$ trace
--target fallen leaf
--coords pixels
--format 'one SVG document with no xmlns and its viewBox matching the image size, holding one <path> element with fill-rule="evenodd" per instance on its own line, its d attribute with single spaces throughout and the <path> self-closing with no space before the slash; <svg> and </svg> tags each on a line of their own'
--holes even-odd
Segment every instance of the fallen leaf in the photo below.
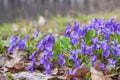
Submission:
<svg viewBox="0 0 120 80">
<path fill-rule="evenodd" d="M 9 61 L 9 57 L 8 56 L 4 54 L 0 54 L 0 68 L 2 68 L 5 64 L 8 59 Z"/>
<path fill-rule="evenodd" d="M 68 74 L 67 77 L 68 80 L 73 79 L 75 77 L 79 78 L 85 76 L 85 74 L 89 72 L 90 70 L 88 66 L 87 66 L 84 62 L 78 70 L 77 68 L 77 72 L 76 70 L 75 74 Z"/>
<path fill-rule="evenodd" d="M 91 67 L 90 69 L 91 75 L 92 80 L 113 80 L 108 76 L 104 76 L 102 72 L 101 71 L 97 71 L 95 68 Z"/>
<path fill-rule="evenodd" d="M 18 70 L 21 70 L 25 68 L 25 64 L 22 60 L 21 62 L 18 62 L 13 65 L 13 69 L 14 68 Z"/>
<path fill-rule="evenodd" d="M 105 66 L 104 70 L 103 68 L 100 68 L 100 64 L 101 62 L 102 61 L 98 60 L 94 62 L 94 67 L 97 71 L 101 71 L 104 75 L 108 75 L 111 74 L 110 70 L 108 70 Z"/>
<path fill-rule="evenodd" d="M 27 60 L 27 53 L 25 51 L 21 51 L 17 50 L 15 51 L 13 51 L 15 52 L 11 55 L 8 56 L 12 58 L 11 59 L 6 61 L 5 65 L 3 67 L 4 71 L 16 72 L 20 72 L 18 71 L 25 69 L 26 64 L 25 63 L 24 61 Z"/>
</svg>

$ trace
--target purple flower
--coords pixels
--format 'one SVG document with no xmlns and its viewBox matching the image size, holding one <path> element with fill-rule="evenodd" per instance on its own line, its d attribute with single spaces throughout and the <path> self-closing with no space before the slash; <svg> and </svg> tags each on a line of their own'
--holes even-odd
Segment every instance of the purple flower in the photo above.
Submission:
<svg viewBox="0 0 120 80">
<path fill-rule="evenodd" d="M 77 70 L 78 69 L 73 69 L 71 70 L 67 69 L 66 72 L 68 74 L 75 74 Z M 75 77 L 71 80 L 77 80 L 77 78 Z"/>
<path fill-rule="evenodd" d="M 27 35 L 24 39 L 20 39 L 18 43 L 18 48 L 21 50 L 26 48 L 26 44 L 28 39 L 28 37 Z"/>
<path fill-rule="evenodd" d="M 37 53 L 35 50 L 32 54 L 32 55 L 29 56 L 29 59 L 34 60 L 35 56 Z"/>
<path fill-rule="evenodd" d="M 64 35 L 70 37 L 71 31 L 70 27 L 70 23 L 68 23 L 64 33 Z"/>
<path fill-rule="evenodd" d="M 115 68 L 117 60 L 109 59 L 108 60 L 108 65 L 113 65 Z"/>
<path fill-rule="evenodd" d="M 78 56 L 78 51 L 80 50 L 76 49 L 75 50 L 71 50 L 70 60 L 71 59 L 75 61 L 77 60 Z"/>
<path fill-rule="evenodd" d="M 114 39 L 114 41 L 112 41 L 112 43 L 115 47 L 119 48 L 120 46 L 117 41 L 117 40 Z"/>
<path fill-rule="evenodd" d="M 61 67 L 62 66 L 65 64 L 65 60 L 62 54 L 63 53 L 59 53 L 59 58 L 58 63 Z"/>
<path fill-rule="evenodd" d="M 75 74 L 77 70 L 78 69 L 69 70 L 68 68 L 66 71 L 67 74 Z"/>
<path fill-rule="evenodd" d="M 30 67 L 29 65 L 27 69 L 30 71 L 33 71 L 34 69 L 34 67 L 30 65 Z"/>
<path fill-rule="evenodd" d="M 38 49 L 42 51 L 44 50 L 44 46 L 45 42 L 43 39 L 39 41 L 36 46 L 37 46 Z"/>
<path fill-rule="evenodd" d="M 70 55 L 70 59 L 74 60 L 75 62 L 77 60 L 78 56 L 78 54 L 77 53 L 73 53 Z"/>
<path fill-rule="evenodd" d="M 78 43 L 79 41 L 79 33 L 78 35 L 75 31 L 75 34 L 74 32 L 70 38 L 71 40 L 71 44 L 73 45 Z"/>
<path fill-rule="evenodd" d="M 110 35 L 111 33 L 109 31 L 105 30 L 104 33 L 104 39 L 109 41 L 110 39 Z"/>
<path fill-rule="evenodd" d="M 82 54 L 86 54 L 86 47 L 82 48 L 80 50 L 81 55 Z"/>
<path fill-rule="evenodd" d="M 101 69 L 105 69 L 105 67 L 104 63 L 100 63 L 100 67 Z"/>
<path fill-rule="evenodd" d="M 107 58 L 109 56 L 110 52 L 109 50 L 103 50 L 102 53 L 103 56 Z"/>
<path fill-rule="evenodd" d="M 81 48 L 85 48 L 86 46 L 86 44 L 83 38 L 82 41 L 80 45 Z"/>
<path fill-rule="evenodd" d="M 8 52 L 12 54 L 15 48 L 14 46 L 10 46 L 8 49 Z"/>
<path fill-rule="evenodd" d="M 30 65 L 28 66 L 28 70 L 31 71 L 33 71 L 34 70 L 35 62 L 36 61 L 32 60 Z"/>
<path fill-rule="evenodd" d="M 98 37 L 94 37 L 96 38 L 92 38 L 92 42 L 93 44 L 97 44 L 98 42 Z"/>
<path fill-rule="evenodd" d="M 35 38 L 38 37 L 39 33 L 39 29 L 38 29 L 34 32 L 34 36 Z"/>
<path fill-rule="evenodd" d="M 23 39 L 19 40 L 18 45 L 19 49 L 21 50 L 26 48 L 26 44 L 25 40 L 21 40 Z"/>
<path fill-rule="evenodd" d="M 45 44 L 45 49 L 48 51 L 52 51 L 53 47 L 53 44 Z"/>
<path fill-rule="evenodd" d="M 71 50 L 72 55 L 73 54 L 76 54 L 80 51 L 77 49 L 73 50 Z"/>
<path fill-rule="evenodd" d="M 95 55 L 94 54 L 91 58 L 91 61 L 94 62 L 97 60 L 97 56 Z"/>
<path fill-rule="evenodd" d="M 118 56 L 120 53 L 120 49 L 116 48 L 118 47 L 113 47 L 112 50 L 112 52 L 114 56 Z"/>
<path fill-rule="evenodd" d="M 84 28 L 80 28 L 79 34 L 80 34 L 83 38 L 88 30 L 88 28 L 86 27 Z"/>
<path fill-rule="evenodd" d="M 110 45 L 109 44 L 108 45 L 106 41 L 102 41 L 100 45 L 101 48 L 105 51 L 105 50 L 109 50 L 110 49 Z"/>
<path fill-rule="evenodd" d="M 55 43 L 55 39 L 52 34 L 46 34 L 44 37 L 45 43 L 54 44 Z"/>
<path fill-rule="evenodd" d="M 43 51 L 43 54 L 48 57 L 52 58 L 53 54 L 53 52 L 51 51 Z"/>
<path fill-rule="evenodd" d="M 48 74 L 52 73 L 51 72 L 51 69 L 47 68 L 49 69 L 45 69 L 45 73 Z"/>
<path fill-rule="evenodd" d="M 51 69 L 52 65 L 53 67 L 52 62 L 48 62 L 48 61 L 44 63 L 45 70 L 46 69 Z"/>
<path fill-rule="evenodd" d="M 77 68 L 79 68 L 80 67 L 81 61 L 80 59 L 77 59 L 75 62 L 74 66 Z"/>
<path fill-rule="evenodd" d="M 80 25 L 79 22 L 76 21 L 74 22 L 73 31 L 79 33 L 79 29 Z"/>
<path fill-rule="evenodd" d="M 40 64 L 43 64 L 48 62 L 48 61 L 46 56 L 42 56 L 40 59 Z"/>
<path fill-rule="evenodd" d="M 92 47 L 88 46 L 86 46 L 85 52 L 86 54 L 93 55 Z"/>
<path fill-rule="evenodd" d="M 10 38 L 10 42 L 8 50 L 9 53 L 13 53 L 14 50 L 17 46 L 17 36 L 16 35 L 12 35 Z"/>
<path fill-rule="evenodd" d="M 103 27 L 105 22 L 104 21 L 103 19 L 97 18 L 99 19 L 96 18 L 92 20 L 91 21 L 90 25 L 93 26 L 91 27 L 98 31 L 99 29 Z"/>
<path fill-rule="evenodd" d="M 97 56 L 95 55 L 93 55 L 90 60 L 92 62 L 92 66 L 94 66 L 94 62 L 97 60 Z"/>
<path fill-rule="evenodd" d="M 95 51 L 99 50 L 97 49 L 101 47 L 100 46 L 99 44 L 91 44 L 91 46 Z"/>
</svg>

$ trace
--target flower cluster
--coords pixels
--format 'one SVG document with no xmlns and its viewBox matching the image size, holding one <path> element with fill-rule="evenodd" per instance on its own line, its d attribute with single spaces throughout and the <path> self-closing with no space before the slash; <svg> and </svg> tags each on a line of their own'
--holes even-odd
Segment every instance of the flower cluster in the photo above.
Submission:
<svg viewBox="0 0 120 80">
<path fill-rule="evenodd" d="M 118 57 L 120 54 L 120 44 L 119 46 L 120 41 L 117 41 L 120 39 L 118 39 L 114 36 L 119 36 L 120 38 L 120 24 L 115 21 L 114 19 L 109 19 L 111 20 L 106 21 L 103 19 L 98 19 L 94 18 L 96 19 L 91 20 L 89 24 L 84 26 L 80 25 L 79 22 L 75 21 L 73 27 L 72 27 L 70 23 L 68 23 L 64 33 L 64 37 L 65 36 L 69 38 L 71 43 L 73 47 L 70 49 L 66 49 L 70 51 L 70 54 L 69 59 L 73 60 L 75 64 L 74 65 L 75 68 L 80 68 L 80 64 L 84 61 L 86 61 L 88 60 L 92 62 L 92 65 L 94 65 L 94 62 L 99 59 L 100 61 L 101 59 L 101 64 L 99 65 L 101 68 L 105 68 L 111 66 L 111 65 L 115 67 L 117 62 L 116 57 Z M 39 52 L 43 52 L 40 54 L 42 55 L 40 58 L 40 64 L 42 64 L 44 66 L 45 70 L 46 73 L 49 74 L 51 73 L 51 69 L 53 65 L 52 61 L 53 53 L 54 55 L 53 48 L 55 43 L 55 39 L 52 34 L 46 34 L 36 45 L 36 46 L 38 49 L 38 51 L 34 51 L 30 57 L 28 58 L 32 60 L 31 63 L 31 65 L 27 68 L 31 71 L 35 70 L 34 69 L 35 61 L 35 55 L 39 53 Z M 62 53 L 62 50 L 58 55 L 58 63 L 60 66 L 64 66 L 66 62 L 65 57 Z M 14 35 L 11 42 L 13 46 L 12 47 L 16 46 L 16 43 L 13 44 L 14 41 L 15 43 L 17 39 Z M 75 71 L 68 71 L 69 74 L 75 73 Z M 25 48 L 24 47 L 20 47 L 24 45 L 21 44 L 19 47 L 21 49 Z M 36 32 L 35 35 L 36 38 L 38 36 L 38 32 Z M 90 32 L 90 30 L 94 30 L 94 34 L 93 32 Z M 86 58 L 86 60 L 81 60 L 84 58 Z M 89 43 L 87 43 L 87 40 L 89 40 Z M 76 48 L 76 45 L 80 45 L 78 46 Z M 89 31 L 90 33 L 90 34 L 88 33 Z M 22 43 L 22 41 L 20 41 L 21 43 Z M 105 62 L 105 63 L 103 62 L 104 60 Z M 91 36 L 92 34 L 92 38 Z M 24 42 L 23 40 L 23 44 Z M 89 38 L 86 38 L 87 37 Z"/>
<path fill-rule="evenodd" d="M 23 39 L 19 36 L 21 35 L 16 36 L 18 35 L 12 35 L 10 38 L 10 42 L 8 50 L 9 53 L 13 53 L 16 48 L 19 48 L 17 49 L 22 50 L 26 48 L 26 44 L 28 39 L 28 36 L 27 36 Z"/>
<path fill-rule="evenodd" d="M 42 56 L 40 58 L 40 64 L 44 65 L 45 71 L 48 75 L 49 74 L 51 73 L 52 62 L 51 61 L 53 54 L 53 49 L 55 41 L 54 36 L 53 38 L 52 34 L 48 34 L 44 35 L 43 39 L 40 40 L 36 45 L 36 46 L 38 49 L 38 51 L 33 52 L 31 56 L 28 58 L 32 60 L 31 65 L 27 68 L 31 71 L 33 71 L 35 62 L 35 55 L 39 52 L 43 53 L 42 54 Z"/>
<path fill-rule="evenodd" d="M 106 59 L 107 59 L 108 64 L 110 65 L 110 63 L 110 62 L 114 62 L 114 64 L 111 64 L 115 66 L 116 61 L 113 60 L 114 57 L 118 57 L 120 54 L 120 46 L 116 38 L 115 39 L 116 34 L 119 35 L 120 35 L 120 24 L 115 21 L 114 19 L 109 19 L 111 20 L 105 21 L 104 19 L 100 19 L 94 18 L 96 19 L 91 20 L 89 24 L 83 27 L 78 23 L 80 22 L 74 22 L 73 28 L 69 22 L 65 30 L 64 35 L 70 38 L 71 42 L 71 43 L 73 46 L 77 44 L 81 45 L 80 46 L 80 49 L 78 46 L 78 48 L 80 52 L 80 54 L 89 55 L 91 57 L 90 60 L 94 65 L 94 63 L 98 58 L 99 60 L 101 56 L 102 57 Z M 92 29 L 95 30 L 95 36 L 91 38 L 91 43 L 89 44 L 86 43 L 85 38 L 88 31 Z M 78 56 L 77 52 L 73 51 L 70 57 L 72 59 L 76 62 Z M 100 67 L 104 68 L 104 63 L 101 63 Z M 111 39 L 112 35 L 114 36 L 113 39 Z M 88 34 L 91 35 L 93 34 Z M 112 58 L 111 56 L 112 54 Z"/>
</svg>

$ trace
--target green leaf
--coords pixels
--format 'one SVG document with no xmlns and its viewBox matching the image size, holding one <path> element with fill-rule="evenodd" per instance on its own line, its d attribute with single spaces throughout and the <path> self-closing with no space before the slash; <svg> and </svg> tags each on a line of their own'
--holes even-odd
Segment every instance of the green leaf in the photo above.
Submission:
<svg viewBox="0 0 120 80">
<path fill-rule="evenodd" d="M 120 45 L 120 35 L 119 34 L 115 34 L 116 39 Z"/>
<path fill-rule="evenodd" d="M 95 37 L 96 33 L 97 32 L 93 29 L 90 29 L 90 31 L 89 29 L 85 35 L 85 40 L 86 44 L 89 44 L 90 43 L 92 38 Z"/>
<path fill-rule="evenodd" d="M 53 52 L 54 52 L 53 56 L 56 57 L 59 55 L 57 54 L 71 48 L 72 46 L 70 42 L 70 38 L 65 36 L 60 36 L 56 41 L 55 43 Z"/>
<path fill-rule="evenodd" d="M 76 63 L 71 59 L 70 59 L 66 61 L 66 66 L 70 67 L 74 65 Z"/>
<path fill-rule="evenodd" d="M 6 75 L 7 77 L 11 79 L 13 77 L 12 73 L 8 72 Z"/>
</svg>

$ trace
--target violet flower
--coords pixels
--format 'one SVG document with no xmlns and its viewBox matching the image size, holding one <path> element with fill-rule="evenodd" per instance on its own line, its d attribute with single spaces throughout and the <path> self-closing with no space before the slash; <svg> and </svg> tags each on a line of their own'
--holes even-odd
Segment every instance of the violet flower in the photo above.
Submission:
<svg viewBox="0 0 120 80">
<path fill-rule="evenodd" d="M 74 31 L 70 38 L 71 40 L 71 44 L 74 45 L 78 43 L 79 41 L 79 34 L 75 32 Z"/>
<path fill-rule="evenodd" d="M 69 70 L 68 68 L 66 71 L 67 74 L 75 74 L 77 70 L 78 69 Z"/>
<path fill-rule="evenodd" d="M 33 71 L 34 70 L 35 62 L 36 61 L 32 60 L 30 65 L 29 65 L 27 69 L 30 71 Z"/>
<path fill-rule="evenodd" d="M 37 53 L 35 50 L 32 54 L 32 55 L 29 56 L 29 59 L 34 60 L 35 56 Z"/>
<path fill-rule="evenodd" d="M 70 27 L 70 23 L 68 23 L 64 33 L 64 35 L 70 37 L 71 31 Z"/>
<path fill-rule="evenodd" d="M 48 51 L 52 51 L 53 47 L 53 44 L 45 44 L 45 49 Z"/>
<path fill-rule="evenodd" d="M 48 44 L 46 43 L 50 44 L 54 44 L 55 42 L 55 38 L 51 35 L 53 34 L 46 34 L 44 37 L 45 43 Z"/>
<path fill-rule="evenodd" d="M 81 62 L 80 58 L 79 60 L 78 58 L 75 62 L 74 66 L 77 68 L 80 68 Z"/>
<path fill-rule="evenodd" d="M 102 53 L 103 56 L 107 58 L 108 56 L 109 58 L 110 51 L 108 50 L 103 50 Z"/>
<path fill-rule="evenodd" d="M 108 66 L 112 65 L 113 66 L 115 67 L 116 65 L 117 60 L 109 59 L 108 60 Z"/>
<path fill-rule="evenodd" d="M 62 54 L 63 53 L 59 53 L 59 58 L 58 63 L 61 67 L 62 66 L 65 64 L 65 60 Z"/>
<path fill-rule="evenodd" d="M 90 46 L 86 46 L 85 53 L 91 55 L 93 55 L 92 47 Z"/>
<path fill-rule="evenodd" d="M 40 51 L 43 51 L 44 50 L 44 46 L 45 42 L 43 38 L 42 40 L 39 41 L 36 46 Z"/>
<path fill-rule="evenodd" d="M 104 41 L 101 41 L 100 47 L 105 51 L 105 50 L 109 50 L 110 49 L 110 45 L 106 43 L 108 42 Z"/>
<path fill-rule="evenodd" d="M 98 42 L 98 37 L 94 37 L 96 38 L 92 38 L 92 42 L 93 44 L 97 44 Z"/>
<path fill-rule="evenodd" d="M 112 50 L 112 52 L 114 56 L 118 56 L 120 53 L 120 49 L 116 47 L 113 47 Z"/>
<path fill-rule="evenodd" d="M 18 42 L 18 48 L 21 50 L 25 49 L 26 47 L 27 42 L 28 38 L 28 37 L 27 35 L 24 39 L 20 39 Z"/>
<path fill-rule="evenodd" d="M 94 62 L 97 60 L 97 56 L 95 55 L 93 55 L 90 60 L 92 62 L 92 66 L 94 66 Z"/>
<path fill-rule="evenodd" d="M 51 51 L 43 51 L 43 54 L 48 57 L 52 58 L 53 54 L 53 52 Z"/>
<path fill-rule="evenodd" d="M 71 59 L 74 61 L 76 61 L 78 57 L 78 51 L 80 50 L 76 49 L 75 50 L 71 50 L 70 60 Z"/>
<path fill-rule="evenodd" d="M 97 56 L 95 55 L 93 55 L 90 60 L 93 62 L 95 62 L 97 60 Z"/>
<path fill-rule="evenodd" d="M 39 29 L 37 29 L 34 33 L 34 35 L 33 35 L 35 38 L 39 36 Z"/>
<path fill-rule="evenodd" d="M 105 64 L 104 63 L 100 63 L 100 65 L 99 65 L 101 69 L 105 69 Z"/>
</svg>

